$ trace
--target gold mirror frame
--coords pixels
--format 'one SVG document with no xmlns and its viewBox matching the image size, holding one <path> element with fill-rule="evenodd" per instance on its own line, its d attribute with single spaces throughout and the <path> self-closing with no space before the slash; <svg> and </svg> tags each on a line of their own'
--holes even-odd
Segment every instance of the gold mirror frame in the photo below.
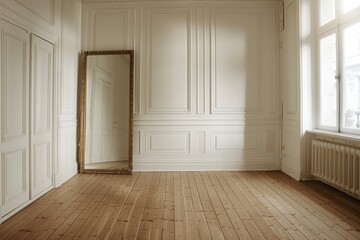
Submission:
<svg viewBox="0 0 360 240">
<path fill-rule="evenodd" d="M 114 50 L 110 51 L 83 51 L 81 54 L 81 75 L 79 83 L 78 114 L 78 119 L 79 123 L 78 130 L 78 159 L 79 173 L 102 173 L 125 174 L 132 174 L 133 166 L 133 97 L 134 75 L 134 50 Z M 116 169 L 85 169 L 85 163 L 86 119 L 86 100 L 87 78 L 86 74 L 87 66 L 87 57 L 95 55 L 130 55 L 129 94 L 129 125 L 128 164 L 128 168 Z"/>
</svg>

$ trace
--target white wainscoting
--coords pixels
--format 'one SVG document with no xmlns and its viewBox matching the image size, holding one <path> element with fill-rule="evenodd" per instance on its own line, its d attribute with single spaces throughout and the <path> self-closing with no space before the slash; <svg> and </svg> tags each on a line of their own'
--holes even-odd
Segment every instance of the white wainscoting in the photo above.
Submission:
<svg viewBox="0 0 360 240">
<path fill-rule="evenodd" d="M 254 126 L 198 125 L 194 123 L 187 126 L 175 125 L 169 123 L 165 126 L 135 126 L 134 137 L 134 171 L 161 170 L 233 170 L 237 169 L 248 170 L 259 170 L 280 169 L 280 126 Z"/>
<path fill-rule="evenodd" d="M 56 185 L 59 186 L 64 182 L 77 173 L 76 150 L 76 122 L 70 122 L 66 123 L 62 123 L 59 127 L 59 133 L 58 152 L 58 160 L 57 164 L 56 169 L 57 170 L 55 174 Z"/>
<path fill-rule="evenodd" d="M 135 49 L 134 128 L 134 170 L 233 170 L 237 169 L 250 170 L 260 169 L 269 170 L 281 168 L 280 137 L 280 105 L 279 54 L 278 1 L 230 2 L 170 2 L 153 1 L 140 3 L 132 2 L 82 3 L 82 50 Z"/>
</svg>

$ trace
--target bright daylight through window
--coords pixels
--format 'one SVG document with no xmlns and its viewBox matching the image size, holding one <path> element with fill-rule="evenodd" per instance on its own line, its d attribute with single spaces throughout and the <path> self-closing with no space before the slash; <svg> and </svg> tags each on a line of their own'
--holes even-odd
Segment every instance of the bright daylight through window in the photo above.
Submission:
<svg viewBox="0 0 360 240">
<path fill-rule="evenodd" d="M 356 134 L 360 134 L 360 0 L 318 0 L 319 17 L 318 42 L 318 67 L 319 78 L 318 91 L 319 95 L 318 124 L 319 129 Z"/>
</svg>

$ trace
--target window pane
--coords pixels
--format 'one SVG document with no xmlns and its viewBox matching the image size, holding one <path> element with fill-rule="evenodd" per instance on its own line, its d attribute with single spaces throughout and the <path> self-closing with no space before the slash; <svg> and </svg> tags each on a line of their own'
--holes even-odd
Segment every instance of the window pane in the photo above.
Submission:
<svg viewBox="0 0 360 240">
<path fill-rule="evenodd" d="M 343 5 L 344 13 L 346 13 L 354 9 L 359 6 L 360 6 L 360 0 L 341 0 L 341 2 Z"/>
<path fill-rule="evenodd" d="M 322 26 L 327 23 L 335 19 L 335 0 L 320 0 L 320 26 Z"/>
<path fill-rule="evenodd" d="M 336 36 L 337 35 L 333 34 L 320 40 L 320 125 L 324 126 L 333 127 L 337 127 L 337 91 L 337 81 L 335 77 L 337 71 L 336 54 Z"/>
<path fill-rule="evenodd" d="M 344 109 L 343 113 L 344 123 L 344 127 L 349 128 L 360 129 L 360 124 L 358 118 L 360 114 L 360 23 L 348 27 L 344 30 L 343 41 L 343 60 L 344 64 L 343 77 L 344 97 L 343 95 L 344 103 Z"/>
</svg>

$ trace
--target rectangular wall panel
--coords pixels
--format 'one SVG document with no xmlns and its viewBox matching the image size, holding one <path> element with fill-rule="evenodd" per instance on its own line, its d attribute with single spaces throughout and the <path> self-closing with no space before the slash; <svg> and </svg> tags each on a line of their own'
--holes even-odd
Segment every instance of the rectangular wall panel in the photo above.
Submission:
<svg viewBox="0 0 360 240">
<path fill-rule="evenodd" d="M 80 10 L 77 1 L 65 0 L 67 1 L 63 1 L 63 5 L 62 12 L 63 10 L 62 22 L 62 41 L 61 68 L 60 95 L 60 120 L 63 121 L 76 120 L 77 87 L 78 71 L 79 45 L 80 43 L 79 39 L 79 35 L 80 29 L 76 25 L 79 16 L 78 11 Z"/>
<path fill-rule="evenodd" d="M 206 132 L 204 131 L 197 131 L 197 153 L 200 154 L 205 154 L 206 150 Z"/>
<path fill-rule="evenodd" d="M 259 35 L 259 14 L 256 12 L 238 11 L 215 11 L 212 16 L 211 41 L 212 50 L 211 54 L 212 80 L 212 85 L 213 89 L 212 94 L 213 105 L 212 112 L 216 113 L 227 112 L 240 112 L 257 111 L 260 103 L 258 99 L 260 94 L 259 89 L 260 80 L 258 75 L 260 42 Z"/>
<path fill-rule="evenodd" d="M 124 49 L 128 49 L 128 40 L 127 38 L 128 34 L 123 34 L 128 32 L 128 11 L 107 11 L 103 12 L 99 12 L 93 16 L 93 20 L 94 28 L 93 27 L 94 34 L 93 45 L 95 49 L 107 50 Z M 111 37 L 107 36 L 111 35 Z"/>
<path fill-rule="evenodd" d="M 148 52 L 149 56 L 146 64 L 148 81 L 148 113 L 189 113 L 190 95 L 189 48 L 189 20 L 189 11 L 149 11 L 148 20 Z"/>
<path fill-rule="evenodd" d="M 190 132 L 168 132 L 147 132 L 147 152 L 150 154 L 158 154 L 179 153 L 190 153 Z"/>
<path fill-rule="evenodd" d="M 220 133 L 215 133 L 214 138 L 215 136 L 215 143 L 214 150 L 217 151 L 234 151 L 251 150 L 255 150 L 257 147 L 257 136 L 256 132 L 250 132 L 226 133 L 218 132 Z"/>
<path fill-rule="evenodd" d="M 55 0 L 30 0 L 32 1 L 24 0 L 15 0 L 15 1 L 23 6 L 48 23 L 52 25 L 54 24 L 55 12 Z"/>
<path fill-rule="evenodd" d="M 282 56 L 282 69 L 283 88 L 283 94 L 284 98 L 283 102 L 284 106 L 284 117 L 288 119 L 295 119 L 299 112 L 299 100 L 298 95 L 299 85 L 297 75 L 297 48 L 294 46 L 297 46 L 297 42 L 296 38 L 297 34 L 296 21 L 295 17 L 288 17 L 286 25 L 287 25 L 286 29 L 283 34 L 284 34 L 285 41 L 283 41 L 282 52 L 284 53 Z M 296 16 L 296 4 L 294 0 L 290 4 L 285 7 L 285 16 Z"/>
<path fill-rule="evenodd" d="M 77 113 L 77 96 L 78 74 L 79 68 L 78 63 L 81 50 L 81 8 L 82 6 L 81 1 L 65 0 L 61 0 L 61 35 L 60 39 L 61 47 L 55 45 L 57 59 L 60 63 L 55 63 L 56 67 L 55 71 L 61 74 L 55 78 L 57 83 L 55 86 L 56 90 L 56 94 L 55 98 L 57 103 L 54 107 L 56 128 L 55 132 L 57 140 L 54 144 L 55 164 L 54 168 L 55 182 L 55 186 L 59 186 L 65 181 L 77 173 L 76 151 L 77 147 L 76 139 Z"/>
</svg>

